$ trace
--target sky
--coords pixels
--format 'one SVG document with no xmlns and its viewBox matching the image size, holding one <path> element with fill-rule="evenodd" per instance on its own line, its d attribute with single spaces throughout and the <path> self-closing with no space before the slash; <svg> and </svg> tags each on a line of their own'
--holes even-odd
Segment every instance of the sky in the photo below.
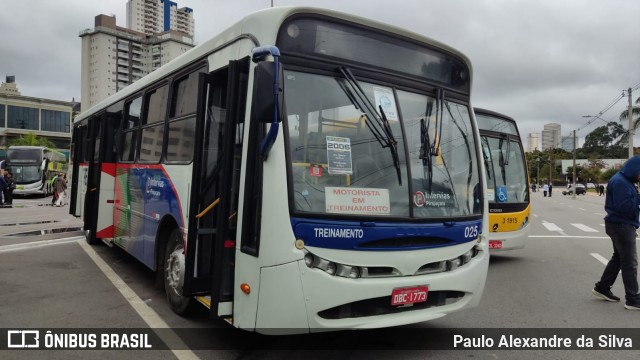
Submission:
<svg viewBox="0 0 640 360">
<path fill-rule="evenodd" d="M 574 129 L 580 141 L 593 130 L 609 121 L 619 121 L 619 114 L 628 107 L 627 89 L 632 88 L 633 102 L 640 97 L 640 27 L 636 21 L 640 10 L 640 1 L 632 0 L 371 0 L 174 0 L 179 6 L 193 9 L 195 24 L 195 41 L 200 44 L 252 12 L 272 6 L 288 6 L 295 5 L 321 7 L 354 14 L 402 27 L 450 45 L 469 57 L 473 66 L 472 105 L 502 113 L 516 119 L 526 149 L 526 139 L 529 133 L 542 131 L 545 123 L 560 123 L 562 136 L 569 136 Z M 21 95 L 67 101 L 80 99 L 80 62 L 81 46 L 80 31 L 94 27 L 94 17 L 99 14 L 116 15 L 117 26 L 126 26 L 126 0 L 0 0 L 0 80 L 5 81 L 5 75 L 14 75 Z M 640 146 L 640 135 L 635 135 L 634 146 Z M 599 116 L 588 119 L 585 115 Z"/>
</svg>

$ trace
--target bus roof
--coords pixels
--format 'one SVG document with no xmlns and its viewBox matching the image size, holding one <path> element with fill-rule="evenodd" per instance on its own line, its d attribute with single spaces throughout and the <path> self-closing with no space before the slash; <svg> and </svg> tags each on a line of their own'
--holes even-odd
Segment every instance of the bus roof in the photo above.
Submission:
<svg viewBox="0 0 640 360">
<path fill-rule="evenodd" d="M 252 40 L 256 46 L 275 44 L 278 31 L 285 19 L 291 15 L 303 13 L 324 15 L 374 28 L 435 46 L 460 58 L 469 69 L 469 75 L 472 82 L 472 68 L 470 60 L 464 54 L 445 44 L 430 38 L 402 28 L 365 18 L 331 10 L 311 7 L 276 7 L 258 11 L 248 15 L 235 24 L 208 40 L 188 51 L 139 80 L 113 95 L 103 100 L 87 110 L 82 112 L 75 118 L 74 122 L 79 122 L 109 106 L 136 93 L 150 85 L 181 69 L 206 57 L 217 49 L 242 37 Z M 240 54 L 240 58 L 251 54 Z"/>
</svg>

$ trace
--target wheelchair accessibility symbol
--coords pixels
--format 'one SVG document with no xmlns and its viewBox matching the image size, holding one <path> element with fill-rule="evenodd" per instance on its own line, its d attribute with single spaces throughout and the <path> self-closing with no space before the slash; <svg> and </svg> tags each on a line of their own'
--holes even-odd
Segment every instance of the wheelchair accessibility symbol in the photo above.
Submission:
<svg viewBox="0 0 640 360">
<path fill-rule="evenodd" d="M 497 190 L 496 196 L 497 200 L 497 202 L 501 203 L 506 202 L 508 201 L 507 190 L 505 186 L 498 186 L 496 190 Z"/>
</svg>

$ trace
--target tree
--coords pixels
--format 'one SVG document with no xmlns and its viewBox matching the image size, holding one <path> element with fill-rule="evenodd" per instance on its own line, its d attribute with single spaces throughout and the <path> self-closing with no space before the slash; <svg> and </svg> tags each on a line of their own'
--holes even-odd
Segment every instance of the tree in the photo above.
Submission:
<svg viewBox="0 0 640 360">
<path fill-rule="evenodd" d="M 588 154 L 592 157 L 607 155 L 608 149 L 614 147 L 621 146 L 623 136 L 626 132 L 620 123 L 610 122 L 606 125 L 600 126 L 595 129 L 585 137 L 585 142 L 582 148 L 584 154 Z"/>
<path fill-rule="evenodd" d="M 632 115 L 631 113 L 632 118 L 633 130 L 637 129 L 640 124 L 640 106 L 632 106 Z M 628 109 L 624 109 L 626 110 L 622 111 L 619 117 L 620 120 L 623 121 L 625 120 L 628 121 L 629 112 Z M 628 134 L 626 131 L 623 137 L 623 139 L 628 145 Z M 637 100 L 636 98 L 635 104 L 640 105 L 640 96 Z"/>
<path fill-rule="evenodd" d="M 50 148 L 56 148 L 56 146 L 53 142 L 46 138 L 37 136 L 34 132 L 30 132 L 17 138 L 13 139 L 8 142 L 7 146 L 42 146 Z"/>
<path fill-rule="evenodd" d="M 618 172 L 618 170 L 614 168 L 609 168 L 601 174 L 601 181 L 606 182 L 614 175 Z"/>
</svg>

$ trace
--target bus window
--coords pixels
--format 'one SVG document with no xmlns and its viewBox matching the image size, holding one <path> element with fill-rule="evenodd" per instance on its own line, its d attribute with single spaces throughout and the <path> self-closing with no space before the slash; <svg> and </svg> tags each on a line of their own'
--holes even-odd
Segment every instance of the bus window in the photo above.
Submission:
<svg viewBox="0 0 640 360">
<path fill-rule="evenodd" d="M 145 94 L 145 116 L 141 119 L 143 126 L 141 131 L 140 162 L 159 163 L 162 154 L 164 134 L 164 129 L 166 113 L 168 93 L 168 88 L 166 85 Z"/>
<path fill-rule="evenodd" d="M 135 160 L 136 150 L 137 150 L 138 132 L 138 128 L 140 119 L 142 100 L 141 96 L 126 104 L 125 119 L 123 125 L 123 132 L 120 156 L 120 160 L 131 162 Z"/>
</svg>

